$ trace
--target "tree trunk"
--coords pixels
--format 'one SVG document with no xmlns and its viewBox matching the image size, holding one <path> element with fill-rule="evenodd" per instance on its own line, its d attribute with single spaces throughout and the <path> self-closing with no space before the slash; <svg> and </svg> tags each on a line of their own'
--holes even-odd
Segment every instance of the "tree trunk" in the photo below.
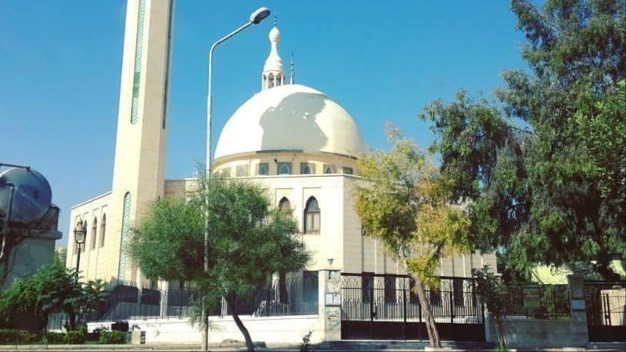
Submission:
<svg viewBox="0 0 626 352">
<path fill-rule="evenodd" d="M 244 336 L 245 342 L 247 347 L 247 351 L 254 351 L 254 345 L 252 341 L 251 337 L 247 329 L 242 322 L 238 314 L 236 304 L 236 295 L 229 295 L 226 300 L 232 311 L 232 316 L 237 326 L 241 332 Z"/>
<path fill-rule="evenodd" d="M 441 348 L 441 344 L 436 324 L 431 312 L 430 304 L 426 298 L 423 285 L 419 279 L 415 279 L 415 289 L 421 306 L 430 343 L 430 347 Z"/>
<path fill-rule="evenodd" d="M 498 335 L 499 345 L 498 347 L 505 349 L 506 349 L 506 344 L 504 335 L 503 330 L 503 324 L 502 319 L 500 316 L 496 316 L 498 317 L 495 317 L 496 322 L 498 331 Z"/>
<path fill-rule="evenodd" d="M 73 313 L 68 313 L 69 320 L 68 323 L 68 329 L 69 331 L 73 331 L 76 330 L 76 326 L 77 314 Z"/>
<path fill-rule="evenodd" d="M 208 351 L 208 343 L 209 317 L 208 310 L 206 306 L 205 300 L 203 298 L 202 307 L 202 315 L 201 319 L 202 331 L 202 337 L 201 350 L 204 352 Z"/>
</svg>

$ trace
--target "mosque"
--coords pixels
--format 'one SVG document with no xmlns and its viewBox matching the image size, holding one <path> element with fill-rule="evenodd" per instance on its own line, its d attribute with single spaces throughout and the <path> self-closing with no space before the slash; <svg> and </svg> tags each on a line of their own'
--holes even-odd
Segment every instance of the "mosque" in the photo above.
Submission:
<svg viewBox="0 0 626 352">
<path fill-rule="evenodd" d="M 354 209 L 352 191 L 356 182 L 360 182 L 356 161 L 367 150 L 356 122 L 342 106 L 320 91 L 286 78 L 283 62 L 279 54 L 280 32 L 275 25 L 269 32 L 270 51 L 261 73 L 261 89 L 239 107 L 223 127 L 216 146 L 213 165 L 214 172 L 263 184 L 268 189 L 274 206 L 291 208 L 299 226 L 298 236 L 313 256 L 299 276 L 319 278 L 311 289 L 319 306 L 311 321 L 319 325 L 321 339 L 341 339 L 331 318 L 338 319 L 330 309 L 337 304 L 331 298 L 340 291 L 332 282 L 348 275 L 363 277 L 363 283 L 375 276 L 394 278 L 405 273 L 404 268 L 383 253 L 381 243 L 362 235 L 359 218 Z M 193 185 L 196 179 L 165 179 L 165 173 L 171 43 L 173 26 L 173 0 L 128 0 L 127 9 L 112 190 L 71 207 L 69 235 L 80 221 L 87 228 L 86 242 L 80 247 L 80 271 L 85 280 L 102 279 L 108 282 L 122 282 L 144 287 L 166 290 L 172 283 L 147 281 L 125 252 L 129 236 L 152 201 L 162 196 L 183 196 Z M 442 263 L 440 275 L 470 278 L 472 269 L 488 264 L 495 268 L 495 256 L 475 253 L 451 258 Z M 67 267 L 75 267 L 79 247 L 70 239 L 68 246 Z M 383 281 L 388 285 L 397 285 L 395 279 Z"/>
</svg>

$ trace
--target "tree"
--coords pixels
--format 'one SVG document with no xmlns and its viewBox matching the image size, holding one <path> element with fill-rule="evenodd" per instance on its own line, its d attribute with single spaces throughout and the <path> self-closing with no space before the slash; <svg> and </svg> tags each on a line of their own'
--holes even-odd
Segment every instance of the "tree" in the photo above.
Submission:
<svg viewBox="0 0 626 352">
<path fill-rule="evenodd" d="M 507 288 L 501 280 L 500 277 L 493 273 L 487 265 L 482 268 L 474 270 L 473 275 L 476 285 L 476 293 L 484 303 L 488 310 L 490 316 L 496 321 L 496 330 L 498 341 L 498 348 L 506 350 L 506 343 L 504 335 L 504 327 L 503 320 L 505 312 L 506 298 L 508 294 Z"/>
<path fill-rule="evenodd" d="M 626 258 L 624 211 L 626 207 L 624 188 L 626 176 L 624 153 L 626 137 L 623 83 L 626 69 L 626 3 L 622 0 L 571 1 L 547 0 L 539 11 L 528 0 L 512 0 L 512 7 L 518 18 L 518 28 L 524 32 L 529 43 L 521 51 L 532 72 L 504 71 L 505 88 L 496 91 L 497 102 L 475 101 L 462 91 L 452 103 L 432 102 L 420 116 L 433 122 L 432 129 L 438 137 L 432 148 L 442 155 L 441 172 L 453 182 L 453 196 L 469 201 L 474 241 L 486 249 L 503 249 L 510 265 L 521 271 L 538 264 L 575 267 L 579 263 L 595 263 L 595 270 L 607 278 L 614 277 L 609 265 L 617 253 Z"/>
<path fill-rule="evenodd" d="M 60 247 L 55 250 L 55 258 L 58 258 L 62 263 L 66 263 L 67 259 L 67 247 Z"/>
<path fill-rule="evenodd" d="M 68 326 L 69 331 L 76 329 L 76 324 L 82 314 L 100 306 L 105 300 L 107 293 L 104 288 L 104 284 L 101 280 L 88 282 L 83 284 L 76 280 L 76 274 L 75 269 L 67 268 L 57 257 L 53 263 L 42 267 L 31 276 L 16 280 L 0 297 L 0 308 L 9 318 L 9 325 L 15 326 L 27 322 L 26 327 L 36 331 L 46 327 L 49 314 L 55 312 L 64 312 L 69 316 Z"/>
<path fill-rule="evenodd" d="M 432 289 L 438 287 L 439 283 L 435 273 L 440 263 L 440 259 L 453 253 L 470 251 L 467 236 L 469 222 L 461 208 L 450 205 L 446 179 L 442 178 L 425 153 L 421 152 L 413 142 L 399 137 L 396 132 L 391 132 L 393 146 L 389 152 L 376 151 L 358 160 L 359 175 L 369 181 L 356 188 L 355 206 L 366 235 L 381 240 L 387 253 L 397 260 L 403 263 L 416 282 L 415 289 L 422 308 L 431 347 L 441 347 L 440 339 L 424 288 L 425 283 Z"/>
<path fill-rule="evenodd" d="M 304 250 L 302 243 L 294 239 L 292 235 L 297 232 L 297 226 L 291 215 L 271 207 L 265 191 L 258 185 L 234 179 L 230 180 L 213 176 L 210 181 L 203 180 L 197 190 L 187 195 L 187 199 L 179 198 L 162 198 L 153 203 L 146 217 L 134 232 L 130 246 L 130 254 L 147 278 L 156 279 L 191 281 L 206 294 L 203 298 L 205 304 L 223 296 L 231 309 L 233 318 L 244 337 L 248 350 L 253 352 L 254 348 L 250 334 L 239 317 L 236 304 L 237 299 L 250 296 L 255 290 L 265 284 L 274 273 L 300 270 L 308 260 L 308 255 Z M 208 270 L 204 271 L 204 238 L 205 204 L 208 204 L 209 239 L 208 244 Z"/>
</svg>

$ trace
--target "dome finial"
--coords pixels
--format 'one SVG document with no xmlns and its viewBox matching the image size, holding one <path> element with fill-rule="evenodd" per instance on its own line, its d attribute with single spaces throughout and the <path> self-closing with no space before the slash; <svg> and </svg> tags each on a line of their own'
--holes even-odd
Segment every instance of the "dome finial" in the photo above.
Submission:
<svg viewBox="0 0 626 352">
<path fill-rule="evenodd" d="M 281 38 L 280 32 L 276 26 L 276 17 L 275 17 L 274 27 L 269 31 L 270 48 L 270 52 L 264 66 L 262 76 L 262 90 L 264 90 L 285 84 L 284 83 L 284 75 L 282 59 L 280 57 L 278 53 L 278 44 Z"/>
</svg>

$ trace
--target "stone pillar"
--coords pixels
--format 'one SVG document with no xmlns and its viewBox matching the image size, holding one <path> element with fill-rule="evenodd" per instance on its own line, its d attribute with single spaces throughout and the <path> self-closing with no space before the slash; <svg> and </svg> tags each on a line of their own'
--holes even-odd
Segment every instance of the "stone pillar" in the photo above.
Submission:
<svg viewBox="0 0 626 352">
<path fill-rule="evenodd" d="M 324 320 L 324 341 L 337 341 L 341 340 L 341 276 L 339 270 L 321 270 L 320 272 L 323 285 L 321 305 L 323 314 L 322 316 Z"/>
<path fill-rule="evenodd" d="M 583 275 L 573 274 L 567 276 L 568 283 L 569 289 L 570 300 L 571 318 L 574 321 L 582 321 L 586 322 L 585 298 L 584 293 L 584 286 Z"/>
<path fill-rule="evenodd" d="M 143 279 L 140 268 L 138 266 L 136 269 L 136 286 L 138 290 L 137 301 L 136 301 L 138 312 L 141 312 L 141 299 L 143 292 Z"/>
<path fill-rule="evenodd" d="M 585 302 L 584 285 L 584 280 L 582 275 L 577 274 L 567 275 L 570 300 L 570 305 L 572 328 L 576 337 L 576 344 L 586 347 L 589 341 Z"/>
<path fill-rule="evenodd" d="M 159 279 L 158 284 L 159 289 L 160 293 L 160 318 L 165 318 L 167 317 L 168 305 L 169 285 L 169 281 Z"/>
</svg>

